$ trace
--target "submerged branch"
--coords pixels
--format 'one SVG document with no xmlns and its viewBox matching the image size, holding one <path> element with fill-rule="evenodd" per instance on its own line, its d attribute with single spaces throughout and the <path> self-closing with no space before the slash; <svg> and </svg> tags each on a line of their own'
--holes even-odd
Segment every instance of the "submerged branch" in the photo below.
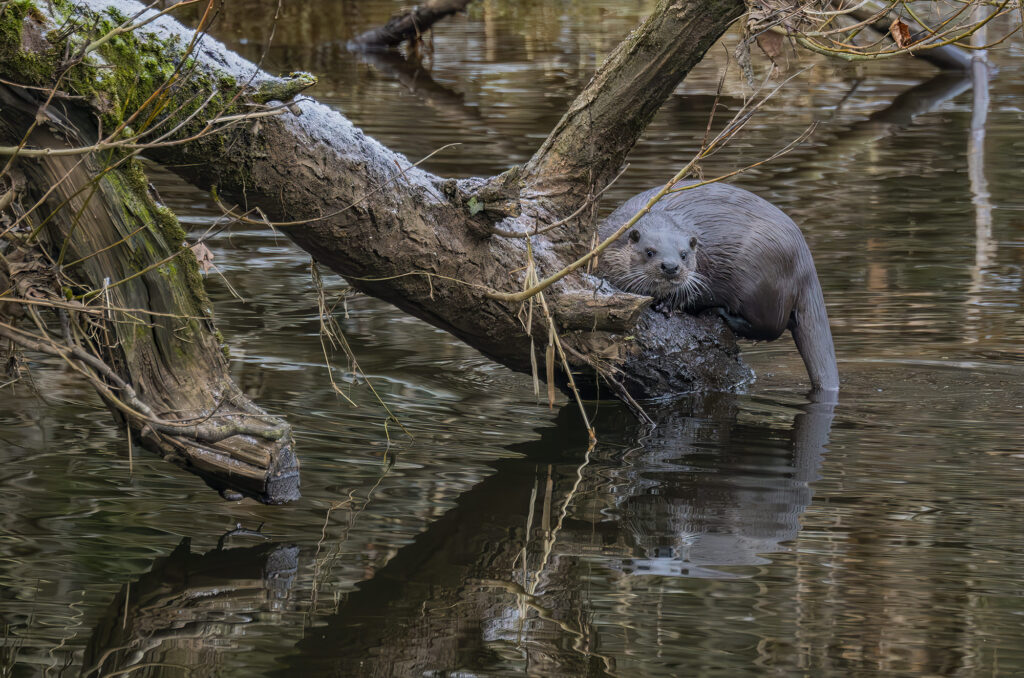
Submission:
<svg viewBox="0 0 1024 678">
<path fill-rule="evenodd" d="M 418 39 L 437 22 L 451 15 L 464 10 L 473 0 L 428 0 L 426 2 L 394 16 L 383 26 L 366 31 L 350 41 L 347 46 L 350 50 L 357 51 L 361 50 L 366 51 L 395 47 L 408 40 Z"/>
</svg>

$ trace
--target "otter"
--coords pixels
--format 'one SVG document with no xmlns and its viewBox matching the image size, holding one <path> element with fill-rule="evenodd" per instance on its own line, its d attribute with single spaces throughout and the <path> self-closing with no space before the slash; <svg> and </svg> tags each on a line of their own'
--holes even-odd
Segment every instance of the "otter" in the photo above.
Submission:
<svg viewBox="0 0 1024 678">
<path fill-rule="evenodd" d="M 716 182 L 665 196 L 621 238 L 606 249 L 599 259 L 598 273 L 624 291 L 653 297 L 665 309 L 681 309 L 694 314 L 714 308 L 738 336 L 756 340 L 775 340 L 788 328 L 792 334 L 815 391 L 835 391 L 840 387 L 830 326 L 811 253 L 798 226 L 776 206 L 742 188 Z M 633 196 L 614 211 L 598 230 L 604 240 L 642 209 L 661 187 Z M 686 180 L 675 187 L 698 183 Z"/>
</svg>

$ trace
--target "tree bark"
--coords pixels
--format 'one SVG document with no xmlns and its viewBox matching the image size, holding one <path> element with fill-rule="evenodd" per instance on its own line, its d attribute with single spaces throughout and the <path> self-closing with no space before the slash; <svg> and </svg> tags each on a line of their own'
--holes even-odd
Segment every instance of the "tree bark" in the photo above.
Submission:
<svg viewBox="0 0 1024 678">
<path fill-rule="evenodd" d="M 735 0 L 703 0 L 696 2 L 681 0 L 663 0 L 639 28 L 622 41 L 602 65 L 524 169 L 530 197 L 541 195 L 555 202 L 556 209 L 574 208 L 585 200 L 586 194 L 579 189 L 590 187 L 603 188 L 611 179 L 661 106 L 688 73 L 733 22 L 743 14 L 746 5 Z M 676 168 L 666 168 L 666 181 L 670 178 Z"/>
<path fill-rule="evenodd" d="M 26 309 L 55 308 L 60 316 L 60 336 L 41 323 L 32 328 L 0 315 L 0 336 L 58 357 L 80 370 L 94 385 L 122 428 L 128 424 L 134 437 L 146 447 L 201 477 L 218 490 L 244 493 L 267 503 L 280 503 L 298 498 L 298 471 L 289 424 L 253 405 L 230 379 L 226 357 L 216 333 L 195 257 L 184 242 L 185 234 L 171 213 L 154 202 L 137 159 L 106 166 L 95 156 L 55 156 L 18 159 L 12 173 L 20 190 L 8 209 L 11 217 L 23 217 L 20 228 L 0 228 L 0 290 L 11 299 L 24 301 Z M 62 130 L 61 136 L 40 125 L 28 137 L 29 146 L 56 150 L 82 145 L 92 127 L 87 119 L 72 120 L 51 109 L 47 119 Z M 11 88 L 0 85 L 0 140 L 20 139 L 33 118 L 17 115 L 23 101 Z"/>
<path fill-rule="evenodd" d="M 357 289 L 383 299 L 451 333 L 497 361 L 519 371 L 531 371 L 531 352 L 549 342 L 549 328 L 540 304 L 507 302 L 498 293 L 523 290 L 531 257 L 539 278 L 553 273 L 588 250 L 594 237 L 596 205 L 587 200 L 607 184 L 662 102 L 745 7 L 741 0 L 661 1 L 647 21 L 612 54 L 530 162 L 488 179 L 448 180 L 423 171 L 364 134 L 338 113 L 309 99 L 290 105 L 296 113 L 269 117 L 222 134 L 147 150 L 147 156 L 172 166 L 196 185 L 213 187 L 245 208 L 256 206 L 314 258 L 342 275 Z M 732 337 L 716 317 L 677 315 L 667 318 L 645 309 L 650 300 L 620 293 L 593 276 L 578 271 L 544 292 L 578 383 L 593 392 L 601 376 L 623 396 L 658 396 L 686 391 L 732 388 L 751 378 Z M 289 91 L 289 82 L 268 76 L 206 36 L 190 56 L 194 71 L 187 86 L 166 89 L 167 109 L 188 112 L 211 91 L 209 83 L 240 82 L 222 113 L 230 113 L 277 90 Z M 171 63 L 180 63 L 193 34 L 165 15 L 135 31 L 133 39 Z M 34 37 L 19 48 L 40 59 L 63 52 L 41 24 Z M 495 229 L 526 234 L 574 214 L 583 207 L 581 215 L 558 229 L 528 238 L 495 236 Z M 80 0 L 78 12 L 104 12 L 110 0 Z M 94 115 L 104 114 L 86 82 L 78 88 Z M 211 115 L 207 112 L 183 126 L 177 137 L 192 135 Z M 133 82 L 136 98 L 147 99 L 149 81 Z M 143 11 L 140 5 L 123 0 L 122 12 Z M 119 69 L 114 51 L 107 58 L 107 68 Z M 71 35 L 72 42 L 97 38 Z M 665 168 L 667 180 L 676 168 Z"/>
</svg>

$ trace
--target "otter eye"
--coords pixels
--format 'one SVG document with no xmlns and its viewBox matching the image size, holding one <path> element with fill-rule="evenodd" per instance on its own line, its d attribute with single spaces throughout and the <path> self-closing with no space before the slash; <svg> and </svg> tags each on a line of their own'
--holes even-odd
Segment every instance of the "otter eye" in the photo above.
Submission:
<svg viewBox="0 0 1024 678">
<path fill-rule="evenodd" d="M 680 255 L 681 260 L 685 261 L 688 253 L 686 251 L 682 251 L 681 250 Z"/>
<path fill-rule="evenodd" d="M 650 248 L 646 250 L 646 255 L 648 258 L 652 258 L 656 255 L 656 251 L 653 249 L 650 249 Z"/>
</svg>

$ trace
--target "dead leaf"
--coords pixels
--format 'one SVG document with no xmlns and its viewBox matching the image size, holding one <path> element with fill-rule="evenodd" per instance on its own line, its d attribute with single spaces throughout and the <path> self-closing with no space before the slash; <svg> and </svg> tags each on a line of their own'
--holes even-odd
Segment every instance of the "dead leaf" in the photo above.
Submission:
<svg viewBox="0 0 1024 678">
<path fill-rule="evenodd" d="M 44 300 L 50 298 L 53 292 L 57 288 L 55 275 L 49 265 L 42 261 L 39 255 L 19 248 L 9 253 L 6 258 L 7 270 L 6 274 L 11 278 L 7 284 L 14 283 L 14 287 L 18 296 L 23 298 Z"/>
<path fill-rule="evenodd" d="M 207 274 L 213 266 L 214 256 L 212 252 L 202 242 L 198 242 L 190 247 L 196 258 L 204 274 Z"/>
<path fill-rule="evenodd" d="M 908 25 L 898 18 L 896 18 L 889 27 L 889 31 L 893 39 L 899 48 L 903 48 L 908 46 L 913 43 L 910 33 Z"/>
<path fill-rule="evenodd" d="M 780 33 L 772 31 L 764 31 L 756 35 L 756 42 L 765 55 L 774 63 L 779 56 L 783 53 L 784 45 L 784 36 Z"/>
</svg>

